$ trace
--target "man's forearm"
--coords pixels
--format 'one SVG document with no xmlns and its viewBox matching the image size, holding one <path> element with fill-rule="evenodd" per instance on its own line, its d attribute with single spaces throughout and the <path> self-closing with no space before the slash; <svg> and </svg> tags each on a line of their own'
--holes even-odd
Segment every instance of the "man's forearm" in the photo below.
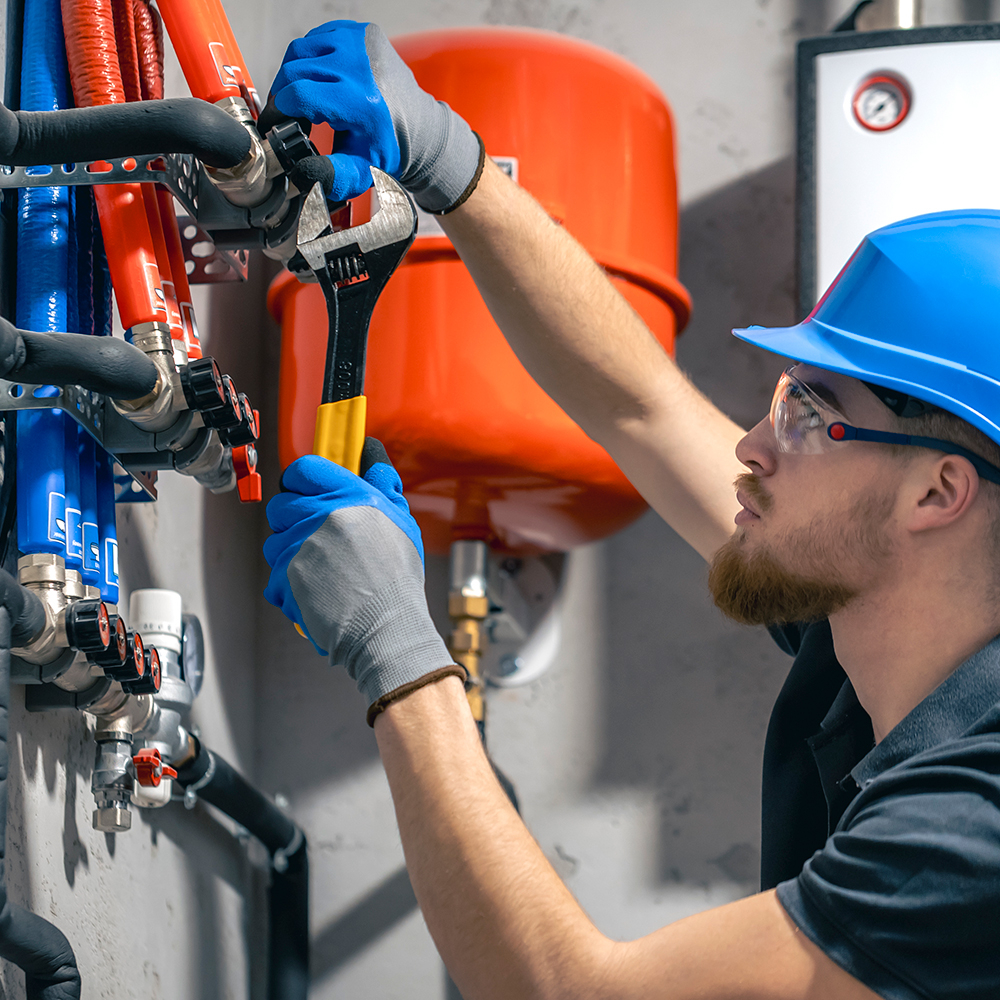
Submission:
<svg viewBox="0 0 1000 1000">
<path fill-rule="evenodd" d="M 488 161 L 477 189 L 462 206 L 442 218 L 442 224 L 477 284 L 483 298 L 517 356 L 537 382 L 590 436 L 605 447 L 649 503 L 707 559 L 731 535 L 737 506 L 731 484 L 742 468 L 733 453 L 743 431 L 690 383 L 641 320 L 579 243 L 549 218 L 533 198 Z"/>
<path fill-rule="evenodd" d="M 586 431 L 599 440 L 606 435 L 608 422 L 641 417 L 656 388 L 656 373 L 673 366 L 665 351 L 583 248 L 526 192 L 513 183 L 489 159 L 476 191 L 461 207 L 441 220 L 509 343 L 532 376 Z"/>
<path fill-rule="evenodd" d="M 574 982 L 595 983 L 600 967 L 614 945 L 595 929 L 542 854 L 498 784 L 485 755 L 459 680 L 450 679 L 425 687 L 387 709 L 375 724 L 375 732 L 393 796 L 412 884 L 435 942 L 465 1000 L 530 1000 L 537 997 L 571 996 Z"/>
<path fill-rule="evenodd" d="M 597 930 L 552 869 L 502 791 L 485 756 L 459 680 L 452 678 L 422 688 L 388 707 L 374 727 L 393 797 L 409 875 L 429 930 L 465 1000 L 830 1000 L 877 1000 L 877 996 L 841 969 L 800 932 L 780 905 L 774 890 L 689 917 L 632 942 L 613 942 Z"/>
</svg>

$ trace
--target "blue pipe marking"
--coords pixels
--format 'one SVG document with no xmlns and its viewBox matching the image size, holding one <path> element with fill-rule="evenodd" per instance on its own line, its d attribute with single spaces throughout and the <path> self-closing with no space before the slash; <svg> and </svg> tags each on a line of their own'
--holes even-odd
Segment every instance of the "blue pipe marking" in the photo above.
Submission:
<svg viewBox="0 0 1000 1000">
<path fill-rule="evenodd" d="M 100 541 L 101 596 L 104 601 L 111 604 L 117 604 L 119 599 L 118 558 L 116 531 L 116 510 L 113 466 L 114 462 L 113 457 L 101 447 L 97 447 L 97 515 L 98 533 Z"/>
<path fill-rule="evenodd" d="M 100 558 L 100 547 L 97 511 L 97 471 L 96 442 L 83 428 L 77 428 L 80 484 L 82 571 L 84 583 L 91 586 L 100 587 L 101 581 Z"/>
</svg>

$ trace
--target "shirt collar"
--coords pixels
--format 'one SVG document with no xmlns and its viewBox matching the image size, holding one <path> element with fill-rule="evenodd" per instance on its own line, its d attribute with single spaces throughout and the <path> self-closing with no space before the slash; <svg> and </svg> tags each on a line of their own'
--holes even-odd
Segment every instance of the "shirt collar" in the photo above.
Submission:
<svg viewBox="0 0 1000 1000">
<path fill-rule="evenodd" d="M 864 788 L 887 769 L 923 751 L 960 736 L 1000 701 L 1000 635 L 967 660 L 921 702 L 877 745 L 852 769 L 851 774 L 860 788 Z"/>
</svg>

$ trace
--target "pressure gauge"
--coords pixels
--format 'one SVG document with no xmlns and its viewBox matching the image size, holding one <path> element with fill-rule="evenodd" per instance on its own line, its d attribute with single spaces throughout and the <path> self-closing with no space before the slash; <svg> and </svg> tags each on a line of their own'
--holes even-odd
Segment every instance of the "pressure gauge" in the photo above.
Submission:
<svg viewBox="0 0 1000 1000">
<path fill-rule="evenodd" d="M 898 126 L 908 115 L 911 105 L 911 98 L 908 86 L 897 76 L 885 73 L 879 73 L 868 76 L 855 91 L 852 103 L 853 114 L 857 122 L 865 129 L 876 132 L 885 132 Z"/>
</svg>

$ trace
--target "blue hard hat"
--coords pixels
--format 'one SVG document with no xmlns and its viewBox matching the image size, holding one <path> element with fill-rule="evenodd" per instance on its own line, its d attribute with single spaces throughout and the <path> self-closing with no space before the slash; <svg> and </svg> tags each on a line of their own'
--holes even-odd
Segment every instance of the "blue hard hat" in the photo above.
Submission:
<svg viewBox="0 0 1000 1000">
<path fill-rule="evenodd" d="M 810 315 L 794 327 L 737 329 L 732 332 L 745 341 L 805 363 L 851 376 L 930 402 L 966 420 L 1000 444 L 1000 210 L 968 209 L 923 215 L 888 225 L 867 235 Z"/>
</svg>

